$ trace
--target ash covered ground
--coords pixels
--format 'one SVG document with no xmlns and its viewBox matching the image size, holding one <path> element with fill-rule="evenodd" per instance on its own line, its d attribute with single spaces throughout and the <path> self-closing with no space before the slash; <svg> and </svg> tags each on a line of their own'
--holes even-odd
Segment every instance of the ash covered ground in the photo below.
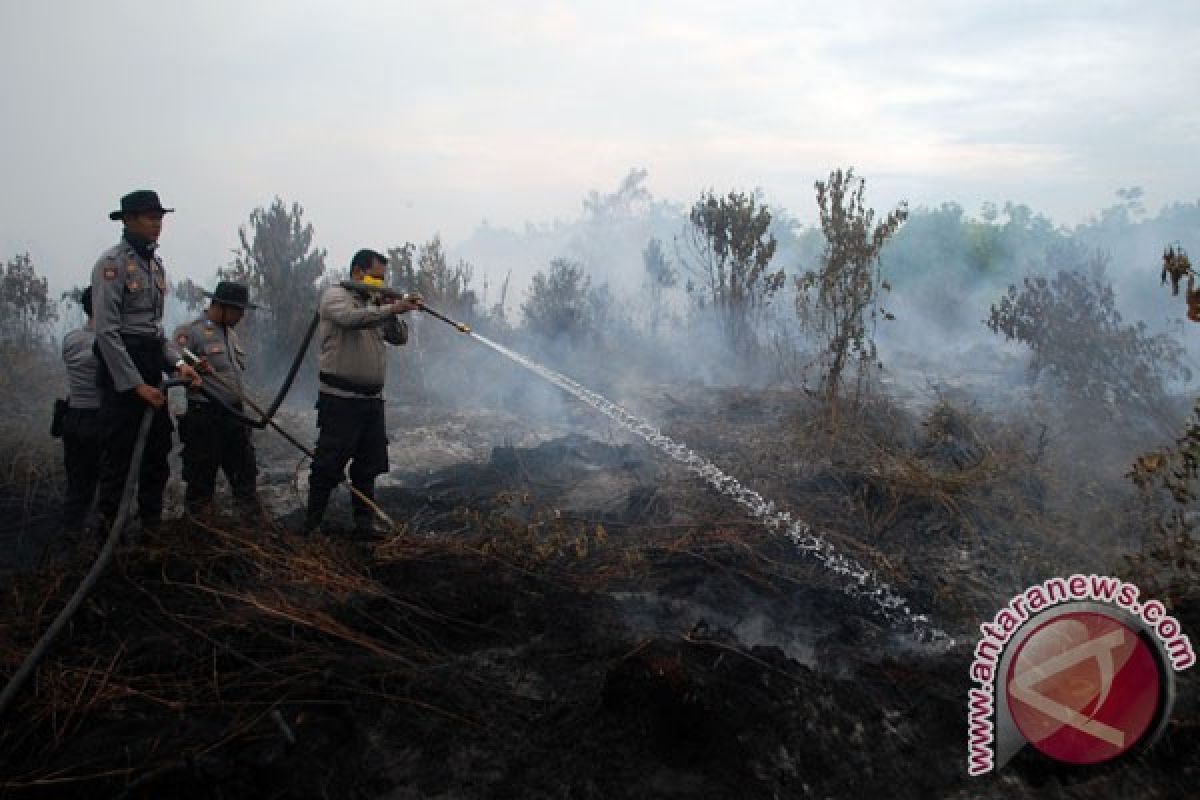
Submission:
<svg viewBox="0 0 1200 800">
<path fill-rule="evenodd" d="M 306 475 L 299 456 L 269 431 L 257 435 L 269 524 L 249 527 L 230 516 L 173 524 L 155 538 L 135 534 L 5 720 L 0 738 L 0 797 L 360 798 L 610 797 L 1190 797 L 1200 772 L 1196 684 L 1183 672 L 1173 719 L 1156 748 L 1107 767 L 1076 770 L 1027 752 L 992 777 L 966 777 L 966 691 L 977 626 L 1025 586 L 1059 572 L 1127 570 L 1137 509 L 1097 499 L 1100 484 L 1064 479 L 1036 429 L 940 396 L 908 409 L 881 403 L 867 425 L 834 432 L 815 420 L 805 392 L 692 388 L 641 387 L 622 398 L 628 407 L 776 503 L 820 528 L 834 546 L 887 582 L 955 641 L 928 643 L 881 618 L 872 601 L 846 593 L 846 582 L 653 449 L 581 404 L 553 424 L 519 413 L 391 403 L 392 472 L 378 484 L 380 504 L 403 526 L 398 534 L 369 542 L 348 540 L 349 503 L 341 492 L 322 537 L 298 535 Z M 5 495 L 5 587 L 0 614 L 0 664 L 14 669 L 83 575 L 93 551 L 55 535 L 56 482 L 48 478 Z M 1188 631 L 1200 630 L 1194 589 L 1174 585 L 1173 610 Z M 278 418 L 303 438 L 315 438 L 313 413 L 300 408 Z"/>
</svg>

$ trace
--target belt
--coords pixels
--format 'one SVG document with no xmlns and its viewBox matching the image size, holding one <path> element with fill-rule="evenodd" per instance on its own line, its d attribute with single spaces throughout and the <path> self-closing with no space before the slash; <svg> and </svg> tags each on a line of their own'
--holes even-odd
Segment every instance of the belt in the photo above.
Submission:
<svg viewBox="0 0 1200 800">
<path fill-rule="evenodd" d="M 347 391 L 366 396 L 377 395 L 384 389 L 383 384 L 363 384 L 353 381 L 322 371 L 319 375 L 320 380 L 331 387 L 341 390 Z"/>
</svg>

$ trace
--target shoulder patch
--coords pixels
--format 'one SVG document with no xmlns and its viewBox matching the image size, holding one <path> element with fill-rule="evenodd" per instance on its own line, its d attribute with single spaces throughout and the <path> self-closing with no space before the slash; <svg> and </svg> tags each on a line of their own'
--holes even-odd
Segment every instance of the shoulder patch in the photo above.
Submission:
<svg viewBox="0 0 1200 800">
<path fill-rule="evenodd" d="M 111 281 L 116 279 L 118 272 L 117 268 L 115 264 L 106 264 L 103 269 L 103 279 Z"/>
</svg>

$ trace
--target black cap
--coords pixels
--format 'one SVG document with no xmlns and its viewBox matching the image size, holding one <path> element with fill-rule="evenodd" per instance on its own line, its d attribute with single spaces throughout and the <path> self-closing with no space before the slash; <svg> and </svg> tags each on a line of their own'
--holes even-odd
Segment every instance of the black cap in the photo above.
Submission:
<svg viewBox="0 0 1200 800">
<path fill-rule="evenodd" d="M 175 210 L 163 207 L 156 192 L 152 190 L 136 190 L 120 198 L 120 210 L 110 212 L 110 220 L 120 220 L 124 214 L 136 214 L 148 211 L 158 211 L 164 213 L 169 213 Z"/>
<path fill-rule="evenodd" d="M 206 291 L 202 292 L 204 296 L 209 298 L 214 302 L 224 305 L 238 307 L 244 309 L 257 309 L 258 306 L 249 302 L 249 290 L 244 284 L 230 281 L 220 281 L 217 286 L 215 291 L 211 293 Z"/>
</svg>

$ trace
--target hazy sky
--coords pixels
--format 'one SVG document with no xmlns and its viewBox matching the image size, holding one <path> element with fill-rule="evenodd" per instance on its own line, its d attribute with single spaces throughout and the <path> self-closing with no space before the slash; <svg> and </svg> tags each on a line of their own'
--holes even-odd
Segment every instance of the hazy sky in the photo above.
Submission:
<svg viewBox="0 0 1200 800">
<path fill-rule="evenodd" d="M 162 242 L 173 275 L 205 276 L 229 258 L 240 222 L 275 195 L 303 204 L 332 265 L 342 266 L 360 244 L 381 247 L 441 232 L 451 248 L 482 220 L 508 227 L 577 216 L 588 189 L 612 190 L 632 166 L 650 170 L 646 186 L 658 197 L 688 203 L 704 188 L 760 188 L 806 223 L 814 219 L 812 182 L 836 166 L 853 164 L 868 181 L 868 200 L 881 210 L 902 198 L 917 206 L 956 200 L 974 213 L 982 200 L 1019 200 L 1069 225 L 1113 202 L 1117 187 L 1142 185 L 1149 209 L 1200 195 L 1200 2 L 941 1 L 875 2 L 442 2 L 167 2 L 0 0 L 0 93 L 4 135 L 0 161 L 0 258 L 28 249 L 57 286 L 75 282 L 120 231 L 106 216 L 126 190 L 150 186 L 175 208 Z"/>
</svg>

